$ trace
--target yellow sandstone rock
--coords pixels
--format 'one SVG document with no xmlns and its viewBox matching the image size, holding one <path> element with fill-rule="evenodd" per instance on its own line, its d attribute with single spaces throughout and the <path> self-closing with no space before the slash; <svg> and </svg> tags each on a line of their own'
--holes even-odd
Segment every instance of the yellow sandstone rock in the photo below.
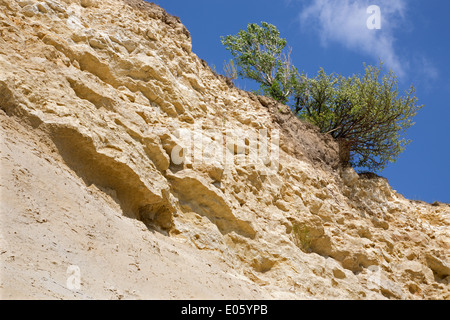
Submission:
<svg viewBox="0 0 450 320">
<path fill-rule="evenodd" d="M 155 5 L 139 0 L 44 0 L 0 0 L 0 57 L 1 189 L 0 294 L 3 299 L 34 298 L 83 299 L 384 299 L 450 299 L 450 205 L 425 203 L 406 199 L 391 188 L 387 180 L 377 176 L 359 175 L 351 168 L 340 169 L 338 144 L 311 125 L 299 121 L 286 108 L 269 99 L 239 90 L 214 73 L 192 50 L 191 36 L 179 20 Z M 75 290 L 68 285 L 68 270 L 80 270 L 81 286 Z"/>
</svg>

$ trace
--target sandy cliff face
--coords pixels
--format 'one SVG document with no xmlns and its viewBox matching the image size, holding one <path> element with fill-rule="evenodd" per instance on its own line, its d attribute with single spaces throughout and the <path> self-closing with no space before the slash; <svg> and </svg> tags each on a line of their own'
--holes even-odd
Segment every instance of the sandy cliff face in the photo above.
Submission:
<svg viewBox="0 0 450 320">
<path fill-rule="evenodd" d="M 333 140 L 292 116 L 287 108 L 267 98 L 254 96 L 230 86 L 191 51 L 190 34 L 177 18 L 170 16 L 157 6 L 137 0 L 79 1 L 0 0 L 0 116 L 2 127 L 1 164 L 1 269 L 0 290 L 2 298 L 163 299 L 177 298 L 298 299 L 450 299 L 450 205 L 409 201 L 391 189 L 386 180 L 339 167 L 339 150 Z M 66 282 L 73 276 L 70 266 L 77 268 L 82 282 L 75 289 Z"/>
</svg>

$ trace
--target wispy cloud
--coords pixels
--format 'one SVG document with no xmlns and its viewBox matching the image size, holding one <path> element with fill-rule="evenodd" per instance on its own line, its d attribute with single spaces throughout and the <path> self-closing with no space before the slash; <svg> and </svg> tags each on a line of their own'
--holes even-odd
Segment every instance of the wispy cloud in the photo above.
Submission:
<svg viewBox="0 0 450 320">
<path fill-rule="evenodd" d="M 416 83 L 420 83 L 423 88 L 429 93 L 433 89 L 435 85 L 442 85 L 439 83 L 440 75 L 440 71 L 430 59 L 423 55 L 417 54 L 411 58 L 413 68 L 411 68 L 410 72 L 412 80 Z"/>
<path fill-rule="evenodd" d="M 395 31 L 402 27 L 402 23 L 406 12 L 406 0 L 380 0 L 376 1 L 381 10 L 381 30 L 367 28 L 367 21 L 370 15 L 367 11 L 367 7 L 374 4 L 373 1 L 363 0 L 313 0 L 311 1 L 304 1 L 305 5 L 300 15 L 300 22 L 304 30 L 315 30 L 318 34 L 322 45 L 327 46 L 331 43 L 339 43 L 352 50 L 362 52 L 375 59 L 380 59 L 384 62 L 385 66 L 393 70 L 400 78 L 404 76 L 408 67 L 408 62 L 401 58 L 397 52 L 395 46 L 396 39 L 394 35 Z"/>
<path fill-rule="evenodd" d="M 439 77 L 439 71 L 429 59 L 423 56 L 418 58 L 417 59 L 417 65 L 420 65 L 421 67 L 422 76 L 426 78 L 427 81 L 434 81 L 438 79 Z"/>
</svg>

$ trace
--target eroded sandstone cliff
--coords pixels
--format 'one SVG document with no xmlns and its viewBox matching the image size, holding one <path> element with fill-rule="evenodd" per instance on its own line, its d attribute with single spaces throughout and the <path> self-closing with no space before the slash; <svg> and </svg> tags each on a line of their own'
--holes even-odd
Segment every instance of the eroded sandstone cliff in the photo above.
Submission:
<svg viewBox="0 0 450 320">
<path fill-rule="evenodd" d="M 0 291 L 3 298 L 107 298 L 304 299 L 450 299 L 450 205 L 407 200 L 391 188 L 385 179 L 368 175 L 358 175 L 352 168 L 339 168 L 339 148 L 332 139 L 292 116 L 287 108 L 265 97 L 258 97 L 237 89 L 215 73 L 192 52 L 190 34 L 179 20 L 155 5 L 138 0 L 42 0 L 0 0 L 0 115 L 2 126 L 1 163 L 1 276 Z M 79 267 L 82 285 L 75 289 L 67 287 L 68 266 Z M 263 135 L 268 155 L 252 158 L 253 138 Z"/>
</svg>

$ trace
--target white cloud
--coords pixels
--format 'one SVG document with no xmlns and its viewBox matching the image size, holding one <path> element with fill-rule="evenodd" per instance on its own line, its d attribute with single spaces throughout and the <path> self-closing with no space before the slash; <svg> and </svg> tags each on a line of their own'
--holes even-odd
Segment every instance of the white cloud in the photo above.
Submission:
<svg viewBox="0 0 450 320">
<path fill-rule="evenodd" d="M 422 66 L 421 67 L 420 71 L 421 70 L 423 77 L 425 77 L 427 81 L 433 81 L 438 79 L 439 75 L 439 71 L 430 60 L 425 57 L 421 56 L 423 57 L 418 58 L 417 66 L 418 65 Z"/>
<path fill-rule="evenodd" d="M 410 64 L 413 66 L 410 70 L 411 77 L 414 83 L 419 83 L 428 93 L 437 84 L 439 85 L 440 72 L 433 62 L 426 57 L 417 53 L 416 55 L 411 58 L 412 63 Z"/>
<path fill-rule="evenodd" d="M 300 19 L 303 30 L 308 31 L 312 29 L 318 32 L 322 46 L 326 46 L 330 43 L 337 42 L 354 51 L 361 51 L 366 54 L 377 60 L 381 59 L 384 63 L 386 67 L 392 69 L 400 78 L 405 75 L 408 63 L 397 54 L 395 47 L 395 42 L 394 31 L 400 27 L 406 11 L 406 4 L 405 0 L 380 0 L 376 1 L 360 0 L 314 0 L 310 1 L 305 1 L 305 6 L 303 10 L 300 14 Z M 381 8 L 381 29 L 377 30 L 376 29 L 370 30 L 367 26 L 367 20 L 371 16 L 367 11 L 367 7 L 376 4 Z"/>
</svg>

